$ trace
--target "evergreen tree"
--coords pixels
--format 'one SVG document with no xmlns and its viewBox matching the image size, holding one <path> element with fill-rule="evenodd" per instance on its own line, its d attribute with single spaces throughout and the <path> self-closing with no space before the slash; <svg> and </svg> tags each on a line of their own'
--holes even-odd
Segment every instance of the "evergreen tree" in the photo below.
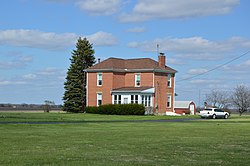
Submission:
<svg viewBox="0 0 250 166">
<path fill-rule="evenodd" d="M 63 96 L 64 103 L 63 110 L 69 112 L 83 112 L 85 107 L 86 107 L 86 73 L 85 69 L 92 66 L 95 62 L 94 51 L 91 44 L 89 42 L 86 38 L 79 38 L 76 44 L 76 50 L 73 50 L 72 55 L 71 59 L 70 57 L 71 64 L 68 70 L 66 78 L 66 82 L 64 84 L 64 90 L 65 88 L 64 97 Z"/>
</svg>

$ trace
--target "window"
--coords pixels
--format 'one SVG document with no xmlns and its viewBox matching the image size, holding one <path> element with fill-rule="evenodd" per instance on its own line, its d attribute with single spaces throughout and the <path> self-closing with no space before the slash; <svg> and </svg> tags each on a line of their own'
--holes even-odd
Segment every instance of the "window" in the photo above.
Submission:
<svg viewBox="0 0 250 166">
<path fill-rule="evenodd" d="M 148 101 L 147 103 L 148 98 L 149 97 L 145 96 L 145 104 L 144 104 L 147 108 L 148 105 Z"/>
<path fill-rule="evenodd" d="M 136 87 L 140 87 L 141 83 L 141 75 L 139 74 L 135 74 L 135 85 Z"/>
<path fill-rule="evenodd" d="M 151 95 L 142 95 L 142 104 L 146 107 L 150 107 L 151 105 Z"/>
<path fill-rule="evenodd" d="M 166 86 L 171 87 L 171 74 L 168 74 L 168 85 Z"/>
<path fill-rule="evenodd" d="M 102 73 L 98 73 L 97 76 L 97 86 L 102 86 Z"/>
<path fill-rule="evenodd" d="M 138 104 L 138 95 L 135 95 L 135 103 Z"/>
<path fill-rule="evenodd" d="M 97 106 L 98 106 L 102 105 L 102 93 L 97 93 Z"/>
<path fill-rule="evenodd" d="M 170 108 L 171 106 L 171 95 L 167 95 L 167 108 Z"/>
<path fill-rule="evenodd" d="M 119 103 L 117 101 L 117 95 L 114 95 L 114 104 L 115 104 Z"/>
<path fill-rule="evenodd" d="M 121 104 L 121 95 L 114 95 L 114 104 Z"/>
<path fill-rule="evenodd" d="M 148 106 L 151 106 L 151 96 L 148 96 Z"/>
<path fill-rule="evenodd" d="M 134 103 L 138 104 L 139 102 L 139 100 L 138 95 L 131 95 L 131 103 L 133 104 Z"/>
<path fill-rule="evenodd" d="M 121 104 L 121 95 L 118 95 L 118 104 Z"/>
</svg>

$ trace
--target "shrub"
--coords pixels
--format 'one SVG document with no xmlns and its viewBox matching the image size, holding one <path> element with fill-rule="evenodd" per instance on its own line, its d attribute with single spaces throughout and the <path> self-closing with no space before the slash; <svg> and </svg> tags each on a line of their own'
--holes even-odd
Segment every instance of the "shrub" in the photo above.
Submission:
<svg viewBox="0 0 250 166">
<path fill-rule="evenodd" d="M 118 115 L 144 115 L 145 113 L 145 107 L 143 105 L 137 104 L 120 104 L 112 105 L 114 104 L 110 104 L 106 105 L 102 105 L 98 107 L 93 106 L 89 107 L 86 107 L 85 110 L 86 113 L 101 114 Z"/>
<path fill-rule="evenodd" d="M 98 107 L 92 106 L 87 107 L 85 108 L 85 112 L 90 113 L 97 114 L 98 112 Z"/>
</svg>

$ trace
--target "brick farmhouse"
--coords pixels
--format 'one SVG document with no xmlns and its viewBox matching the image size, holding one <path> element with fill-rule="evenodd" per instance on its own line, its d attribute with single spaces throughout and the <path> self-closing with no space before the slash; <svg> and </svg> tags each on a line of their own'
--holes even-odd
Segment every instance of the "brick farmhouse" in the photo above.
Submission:
<svg viewBox="0 0 250 166">
<path fill-rule="evenodd" d="M 121 104 L 136 103 L 145 105 L 146 108 L 150 108 L 155 113 L 160 114 L 164 114 L 168 111 L 169 112 L 174 112 L 174 98 L 175 78 L 175 74 L 177 71 L 167 66 L 166 65 L 166 57 L 162 52 L 158 57 L 158 62 L 149 58 L 131 59 L 109 58 L 103 61 L 98 63 L 91 67 L 86 70 L 87 74 L 87 106 L 98 106 L 104 104 Z"/>
</svg>

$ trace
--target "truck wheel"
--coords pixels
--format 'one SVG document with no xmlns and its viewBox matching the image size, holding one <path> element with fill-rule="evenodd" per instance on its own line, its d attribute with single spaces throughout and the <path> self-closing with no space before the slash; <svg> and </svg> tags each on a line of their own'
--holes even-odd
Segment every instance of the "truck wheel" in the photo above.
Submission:
<svg viewBox="0 0 250 166">
<path fill-rule="evenodd" d="M 216 115 L 214 113 L 212 116 L 212 119 L 216 119 Z"/>
<path fill-rule="evenodd" d="M 228 114 L 225 114 L 224 118 L 227 119 L 228 119 Z"/>
</svg>

